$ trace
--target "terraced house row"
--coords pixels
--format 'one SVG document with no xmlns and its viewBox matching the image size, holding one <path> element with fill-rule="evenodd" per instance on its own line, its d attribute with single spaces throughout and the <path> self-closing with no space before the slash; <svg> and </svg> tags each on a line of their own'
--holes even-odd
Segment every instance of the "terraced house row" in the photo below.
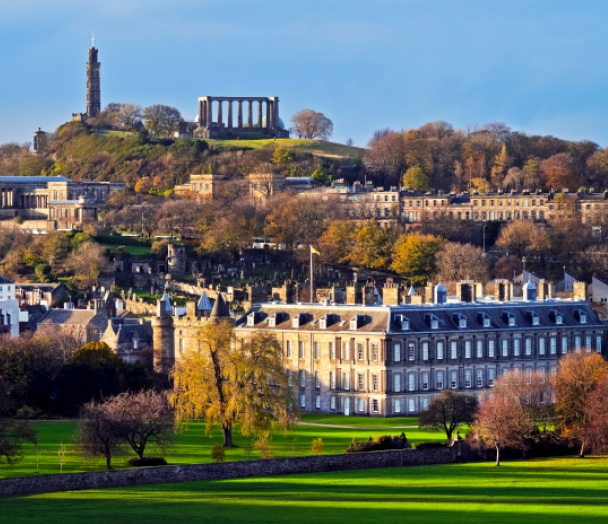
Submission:
<svg viewBox="0 0 608 524">
<path fill-rule="evenodd" d="M 434 395 L 446 388 L 477 394 L 492 386 L 497 376 L 509 369 L 519 370 L 524 381 L 535 369 L 549 375 L 555 372 L 558 359 L 563 355 L 577 349 L 605 354 L 606 327 L 587 303 L 584 284 L 575 286 L 575 299 L 558 299 L 530 282 L 523 287 L 523 297 L 512 297 L 508 286 L 501 297 L 485 297 L 481 291 L 449 298 L 443 285 L 431 286 L 432 299 L 422 303 L 391 305 L 284 304 L 280 303 L 258 304 L 235 322 L 237 337 L 244 340 L 256 331 L 269 331 L 275 334 L 282 347 L 285 370 L 303 411 L 351 415 L 394 416 L 417 413 L 426 408 Z M 198 347 L 196 336 L 199 326 L 208 320 L 209 314 L 193 304 L 183 316 L 174 316 L 168 308 L 156 318 L 155 347 L 164 346 L 166 363 L 170 366 Z M 482 291 L 482 284 L 472 284 L 472 288 Z"/>
</svg>

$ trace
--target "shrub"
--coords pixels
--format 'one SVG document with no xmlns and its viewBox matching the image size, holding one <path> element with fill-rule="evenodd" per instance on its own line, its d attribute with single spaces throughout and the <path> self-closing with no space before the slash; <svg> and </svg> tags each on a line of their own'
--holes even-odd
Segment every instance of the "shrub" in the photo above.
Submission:
<svg viewBox="0 0 608 524">
<path fill-rule="evenodd" d="M 371 438 L 367 441 L 358 442 L 353 438 L 349 447 L 345 451 L 345 453 L 355 453 L 375 451 L 397 449 L 404 449 L 411 448 L 411 446 L 407 441 L 406 435 L 402 433 L 400 437 L 386 435 L 382 436 L 378 436 L 373 439 Z"/>
<path fill-rule="evenodd" d="M 128 465 L 134 467 L 146 467 L 159 466 L 163 466 L 167 465 L 166 459 L 159 457 L 145 457 L 141 459 L 137 458 L 130 459 L 128 462 Z"/>
<path fill-rule="evenodd" d="M 448 446 L 444 443 L 432 441 L 427 441 L 429 442 L 421 442 L 416 445 L 415 448 L 419 450 L 443 448 Z"/>
<path fill-rule="evenodd" d="M 211 457 L 213 461 L 219 463 L 224 462 L 226 457 L 225 450 L 222 446 L 213 446 L 211 452 Z"/>
<path fill-rule="evenodd" d="M 318 456 L 318 455 L 322 455 L 324 446 L 323 439 L 321 438 L 316 438 L 318 439 L 313 439 L 311 449 L 311 453 Z"/>
</svg>

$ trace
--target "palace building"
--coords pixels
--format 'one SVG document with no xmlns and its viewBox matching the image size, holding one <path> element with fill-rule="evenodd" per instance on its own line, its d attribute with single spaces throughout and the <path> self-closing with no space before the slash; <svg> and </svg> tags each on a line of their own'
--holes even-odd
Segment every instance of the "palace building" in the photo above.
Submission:
<svg viewBox="0 0 608 524">
<path fill-rule="evenodd" d="M 507 282 L 497 282 L 495 296 L 484 296 L 482 283 L 462 282 L 458 287 L 459 297 L 449 297 L 443 284 L 427 287 L 425 297 L 409 297 L 409 304 L 401 304 L 394 296 L 395 287 L 386 287 L 384 305 L 332 304 L 285 304 L 276 302 L 256 304 L 244 315 L 235 321 L 236 339 L 245 340 L 257 331 L 269 331 L 275 334 L 283 349 L 284 366 L 301 408 L 305 412 L 334 413 L 349 415 L 392 416 L 415 414 L 426 408 L 434 395 L 446 388 L 477 394 L 492 386 L 496 377 L 510 369 L 518 369 L 523 381 L 537 369 L 548 376 L 555 372 L 558 359 L 564 354 L 576 350 L 605 354 L 606 327 L 588 304 L 584 283 L 575 283 L 575 299 L 553 298 L 553 287 L 546 282 L 524 284 L 522 297 L 512 297 L 513 285 Z M 158 314 L 152 321 L 157 366 L 167 370 L 199 347 L 198 335 L 202 325 L 230 315 L 220 296 L 211 310 L 208 302 L 190 303 L 183 315 L 176 316 L 167 300 L 160 302 Z"/>
</svg>

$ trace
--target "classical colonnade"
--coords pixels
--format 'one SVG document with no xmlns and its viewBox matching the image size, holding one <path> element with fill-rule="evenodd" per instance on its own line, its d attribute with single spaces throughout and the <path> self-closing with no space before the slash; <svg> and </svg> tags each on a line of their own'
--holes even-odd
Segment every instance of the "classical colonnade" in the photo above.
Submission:
<svg viewBox="0 0 608 524">
<path fill-rule="evenodd" d="M 251 128 L 256 127 L 262 129 L 275 129 L 279 128 L 279 97 L 211 97 L 207 96 L 199 98 L 199 122 L 202 128 L 209 128 L 216 125 L 218 128 L 235 129 Z M 225 123 L 223 119 L 223 107 L 225 103 L 227 106 L 227 118 Z M 214 115 L 213 106 L 216 102 L 217 112 L 217 121 L 214 123 Z M 234 121 L 233 106 L 236 102 L 236 126 Z M 244 114 L 243 109 L 243 104 L 246 104 L 246 120 L 243 119 Z M 254 125 L 254 109 L 257 109 L 257 120 Z"/>
</svg>

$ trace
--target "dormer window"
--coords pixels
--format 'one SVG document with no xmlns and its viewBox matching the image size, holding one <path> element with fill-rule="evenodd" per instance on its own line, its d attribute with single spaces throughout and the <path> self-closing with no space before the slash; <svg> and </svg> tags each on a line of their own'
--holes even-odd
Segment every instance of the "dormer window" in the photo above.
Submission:
<svg viewBox="0 0 608 524">
<path fill-rule="evenodd" d="M 407 317 L 403 316 L 400 316 L 401 328 L 402 331 L 409 331 L 410 329 L 410 321 Z"/>
<path fill-rule="evenodd" d="M 254 314 L 250 314 L 247 318 L 247 326 L 254 326 L 255 324 L 255 316 Z"/>
<path fill-rule="evenodd" d="M 276 327 L 276 317 L 277 316 L 273 315 L 269 317 L 268 323 L 270 327 Z"/>
<path fill-rule="evenodd" d="M 538 315 L 534 314 L 533 316 L 532 314 L 532 325 L 534 326 L 538 326 L 540 323 L 540 318 Z"/>
<path fill-rule="evenodd" d="M 431 322 L 431 329 L 435 329 L 433 330 L 439 329 L 439 321 L 436 319 L 432 319 Z"/>
<path fill-rule="evenodd" d="M 508 321 L 508 325 L 511 326 L 515 326 L 516 324 L 515 317 L 513 316 L 509 316 Z"/>
<path fill-rule="evenodd" d="M 299 328 L 300 326 L 300 317 L 299 315 L 295 315 L 292 319 L 292 328 Z"/>
<path fill-rule="evenodd" d="M 458 324 L 460 329 L 466 329 L 467 325 L 467 323 L 466 318 L 460 318 Z"/>
<path fill-rule="evenodd" d="M 563 316 L 560 314 L 556 314 L 555 318 L 555 322 L 558 326 L 559 325 L 563 324 Z"/>
<path fill-rule="evenodd" d="M 326 329 L 327 327 L 327 320 L 326 316 L 322 316 L 319 322 L 319 325 L 320 329 Z"/>
<path fill-rule="evenodd" d="M 490 317 L 484 317 L 483 320 L 483 327 L 489 328 L 490 326 L 491 328 L 491 322 Z"/>
</svg>

